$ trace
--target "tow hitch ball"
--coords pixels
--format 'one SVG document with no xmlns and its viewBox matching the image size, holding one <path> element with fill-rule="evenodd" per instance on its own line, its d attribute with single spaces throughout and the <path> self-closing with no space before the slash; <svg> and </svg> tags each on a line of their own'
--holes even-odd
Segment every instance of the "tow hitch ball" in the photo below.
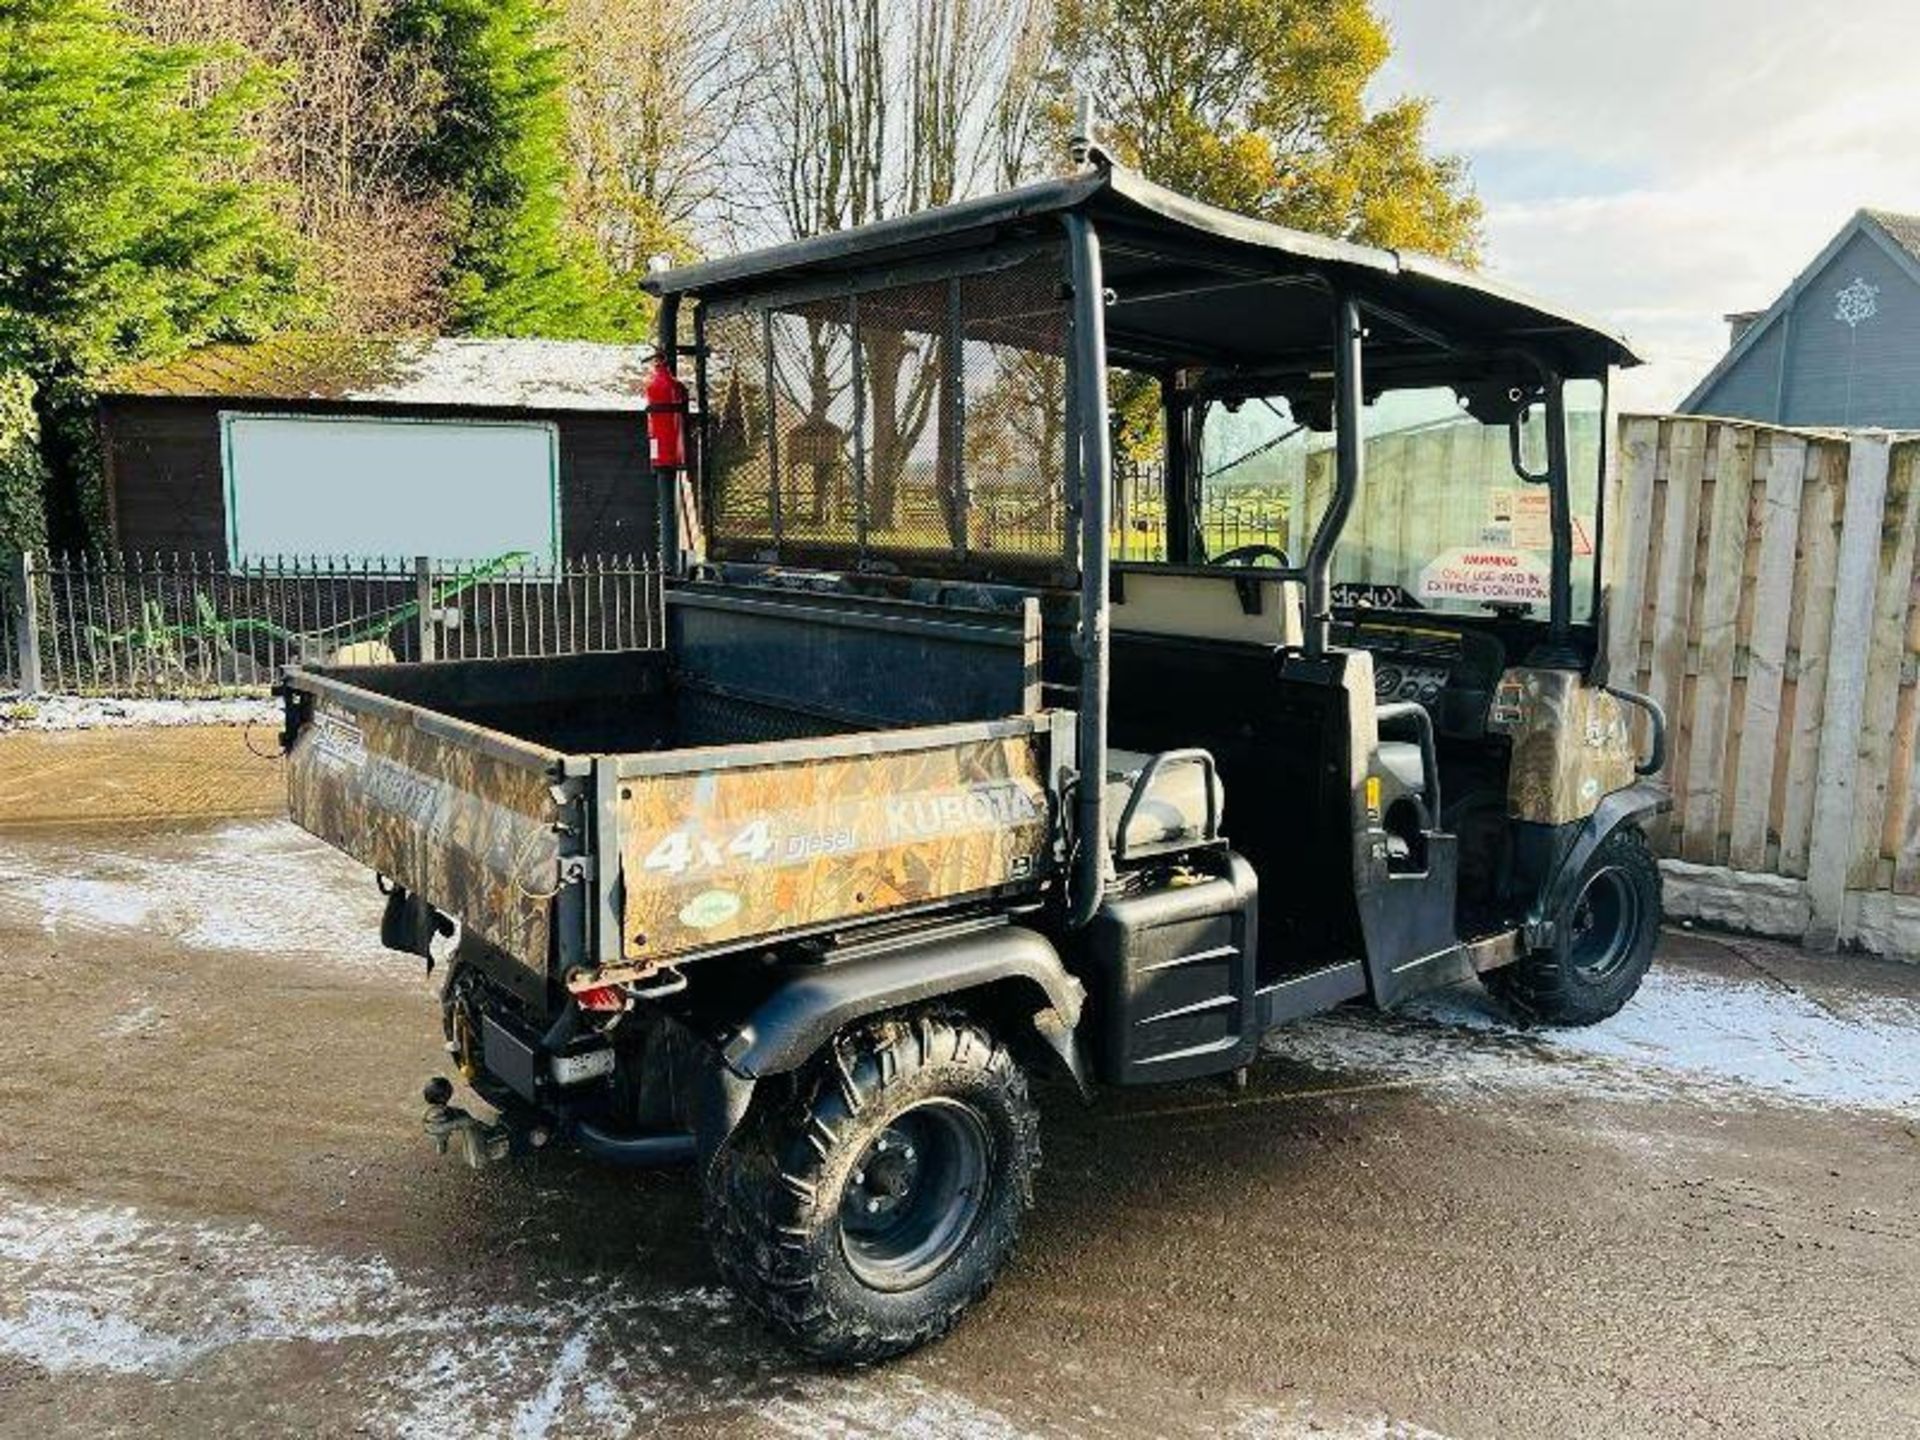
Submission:
<svg viewBox="0 0 1920 1440">
<path fill-rule="evenodd" d="M 436 1076 L 427 1082 L 423 1092 L 426 1108 L 422 1121 L 425 1132 L 441 1156 L 454 1151 L 476 1171 L 490 1163 L 505 1159 L 514 1149 L 515 1133 L 505 1124 L 487 1122 L 450 1103 L 454 1092 L 453 1084 L 445 1076 Z M 543 1129 L 536 1128 L 523 1134 L 523 1142 L 533 1148 L 540 1148 L 548 1137 Z"/>
</svg>

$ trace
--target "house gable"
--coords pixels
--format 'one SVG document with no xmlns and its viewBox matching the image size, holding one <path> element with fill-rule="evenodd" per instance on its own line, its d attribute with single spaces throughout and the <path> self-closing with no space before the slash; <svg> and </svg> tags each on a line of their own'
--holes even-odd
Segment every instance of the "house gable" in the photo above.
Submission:
<svg viewBox="0 0 1920 1440">
<path fill-rule="evenodd" d="M 1683 412 L 1806 426 L 1871 426 L 1903 429 L 1920 428 L 1920 259 L 1886 218 L 1864 211 L 1857 215 L 1732 349 L 1680 407 Z"/>
</svg>

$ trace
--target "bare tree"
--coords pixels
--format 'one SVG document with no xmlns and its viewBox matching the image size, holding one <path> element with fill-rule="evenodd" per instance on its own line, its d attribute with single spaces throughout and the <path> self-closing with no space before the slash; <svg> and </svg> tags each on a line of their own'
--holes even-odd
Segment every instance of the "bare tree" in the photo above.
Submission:
<svg viewBox="0 0 1920 1440">
<path fill-rule="evenodd" d="M 341 330 L 370 333 L 431 330 L 443 319 L 440 283 L 448 243 L 442 198 L 407 176 L 407 161 L 432 118 L 437 81 L 416 56 L 385 43 L 383 28 L 392 0 L 128 0 L 127 9 L 144 28 L 162 40 L 234 47 L 276 67 L 282 86 L 279 101 L 264 111 L 252 178 L 270 186 L 295 228 L 306 240 L 326 294 L 327 320 Z"/>
<path fill-rule="evenodd" d="M 738 180 L 739 134 L 763 90 L 750 39 L 751 9 L 696 0 L 563 0 L 563 33 L 569 72 L 571 198 L 575 220 L 595 241 L 616 273 L 636 273 L 657 253 L 685 259 L 705 248 L 730 243 L 742 232 L 748 198 Z"/>
<path fill-rule="evenodd" d="M 1047 142 L 1058 139 L 1064 115 L 1058 113 L 1062 88 L 1059 76 L 1060 58 L 1057 46 L 1057 7 L 1054 0 L 1028 0 L 1018 8 L 1019 24 L 1011 29 L 999 91 L 990 111 L 990 132 L 995 186 L 1007 188 L 1051 167 L 1050 161 L 1064 158 L 1063 149 L 1048 155 Z"/>
<path fill-rule="evenodd" d="M 768 209 L 775 234 L 789 238 L 839 230 L 962 198 L 1025 173 L 1046 62 L 1051 6 L 1043 0 L 766 0 L 757 49 L 770 80 L 754 133 L 752 175 L 774 200 Z M 896 528 L 900 485 L 949 382 L 939 337 L 876 325 L 860 334 L 869 527 L 884 531 Z M 836 339 L 827 321 L 813 320 L 806 393 L 795 397 L 811 428 L 826 426 L 851 377 L 832 362 Z M 940 433 L 930 462 L 944 487 L 958 468 Z"/>
<path fill-rule="evenodd" d="M 1040 0 L 762 0 L 756 46 L 768 84 L 754 120 L 750 179 L 777 199 L 770 212 L 780 235 L 799 236 L 841 229 L 964 197 L 1029 172 L 1043 89 L 1052 58 L 1053 2 Z"/>
</svg>

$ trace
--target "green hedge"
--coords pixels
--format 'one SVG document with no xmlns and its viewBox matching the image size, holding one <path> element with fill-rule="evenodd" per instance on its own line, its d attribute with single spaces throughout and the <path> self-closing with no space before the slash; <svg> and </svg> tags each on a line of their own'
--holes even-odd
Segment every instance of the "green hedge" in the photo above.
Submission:
<svg viewBox="0 0 1920 1440">
<path fill-rule="evenodd" d="M 44 548 L 46 541 L 44 502 L 45 469 L 38 448 L 38 426 L 32 406 L 33 384 L 23 373 L 0 370 L 0 553 Z"/>
</svg>

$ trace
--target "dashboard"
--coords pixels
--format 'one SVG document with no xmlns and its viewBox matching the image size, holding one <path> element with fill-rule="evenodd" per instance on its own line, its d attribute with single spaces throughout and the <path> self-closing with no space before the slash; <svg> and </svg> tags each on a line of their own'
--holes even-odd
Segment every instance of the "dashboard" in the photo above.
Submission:
<svg viewBox="0 0 1920 1440">
<path fill-rule="evenodd" d="M 1381 701 L 1415 701 L 1429 707 L 1437 704 L 1450 679 L 1451 673 L 1447 668 L 1410 664 L 1402 665 L 1389 660 L 1377 667 L 1375 674 L 1375 697 Z"/>
<path fill-rule="evenodd" d="M 1443 629 L 1427 624 L 1367 620 L 1335 625 L 1334 643 L 1369 652 L 1373 656 L 1375 698 L 1382 703 L 1413 702 L 1429 711 L 1440 734 L 1460 738 L 1479 738 L 1485 734 L 1488 711 L 1505 664 L 1505 648 L 1496 637 L 1470 629 Z"/>
</svg>

